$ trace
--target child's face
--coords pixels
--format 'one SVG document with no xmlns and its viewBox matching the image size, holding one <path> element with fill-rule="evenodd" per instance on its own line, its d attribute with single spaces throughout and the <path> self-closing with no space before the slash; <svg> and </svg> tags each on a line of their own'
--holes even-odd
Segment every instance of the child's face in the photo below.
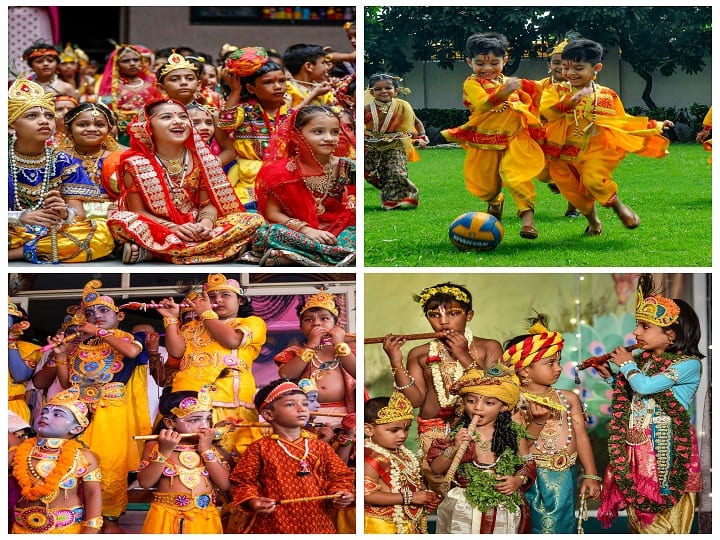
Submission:
<svg viewBox="0 0 720 540">
<path fill-rule="evenodd" d="M 212 310 L 216 312 L 220 319 L 224 319 L 237 317 L 240 304 L 240 299 L 237 294 L 232 291 L 225 290 L 209 291 L 208 296 L 213 304 L 217 304 Z"/>
<path fill-rule="evenodd" d="M 306 62 L 305 65 L 306 72 L 310 81 L 317 82 L 321 82 L 327 80 L 329 71 L 332 69 L 332 62 L 325 56 L 317 58 L 314 62 Z"/>
<path fill-rule="evenodd" d="M 58 69 L 59 73 L 64 77 L 68 78 L 73 77 L 76 73 L 78 69 L 78 64 L 75 62 L 64 62 L 59 64 Z"/>
<path fill-rule="evenodd" d="M 106 330 L 118 328 L 124 314 L 115 311 L 104 305 L 99 304 L 86 308 L 84 313 L 88 322 Z"/>
<path fill-rule="evenodd" d="M 557 382 L 562 372 L 560 361 L 561 356 L 559 352 L 549 357 L 543 358 L 530 364 L 527 368 L 529 378 L 539 385 L 549 386 Z"/>
<path fill-rule="evenodd" d="M 126 51 L 117 59 L 118 71 L 121 76 L 128 77 L 134 77 L 138 76 L 142 69 L 143 62 L 141 56 L 134 52 Z"/>
<path fill-rule="evenodd" d="M 172 428 L 179 433 L 198 433 L 200 429 L 212 427 L 212 414 L 209 410 L 205 412 L 196 412 L 182 418 L 175 418 L 171 420 Z"/>
<path fill-rule="evenodd" d="M 402 446 L 408 437 L 410 428 L 412 422 L 408 420 L 402 420 L 398 421 L 379 425 L 371 423 L 365 423 L 364 428 L 365 434 L 371 438 L 373 442 L 386 449 L 392 450 L 396 450 Z"/>
<path fill-rule="evenodd" d="M 34 423 L 34 428 L 39 437 L 50 438 L 70 438 L 74 435 L 82 431 L 82 427 L 78 423 L 71 411 L 65 407 L 54 405 L 46 405 L 41 411 L 40 415 L 36 419 Z"/>
<path fill-rule="evenodd" d="M 335 327 L 336 323 L 336 320 L 331 312 L 326 309 L 320 308 L 312 308 L 303 313 L 300 320 L 300 328 L 303 334 L 308 337 L 313 329 L 313 328 L 320 327 L 328 331 Z"/>
<path fill-rule="evenodd" d="M 373 96 L 378 102 L 385 103 L 389 103 L 393 98 L 397 96 L 397 89 L 392 81 L 382 79 L 375 83 L 370 90 Z"/>
<path fill-rule="evenodd" d="M 51 110 L 40 107 L 33 107 L 25 112 L 16 120 L 10 126 L 15 132 L 19 140 L 31 142 L 43 143 L 49 139 L 55 131 L 56 123 L 55 115 Z"/>
<path fill-rule="evenodd" d="M 583 88 L 589 86 L 594 79 L 597 71 L 598 73 L 602 68 L 602 64 L 600 63 L 594 65 L 588 62 L 579 62 L 568 60 L 563 60 L 563 69 L 562 67 L 563 77 L 575 88 Z"/>
<path fill-rule="evenodd" d="M 352 26 L 348 28 L 346 32 L 348 40 L 350 41 L 351 45 L 355 50 L 356 46 L 356 26 Z"/>
<path fill-rule="evenodd" d="M 339 143 L 340 124 L 339 119 L 335 116 L 329 116 L 326 114 L 315 114 L 309 120 L 300 130 L 301 134 L 310 147 L 315 157 L 324 156 L 331 156 L 337 148 Z"/>
<path fill-rule="evenodd" d="M 282 396 L 272 402 L 272 408 L 265 409 L 262 413 L 266 420 L 285 428 L 302 428 L 307 424 L 309 417 L 309 404 L 307 395 L 298 393 Z"/>
<path fill-rule="evenodd" d="M 178 69 L 169 73 L 163 80 L 161 85 L 169 97 L 186 104 L 193 101 L 199 83 L 197 75 L 194 70 L 186 69 Z"/>
<path fill-rule="evenodd" d="M 644 351 L 652 351 L 658 353 L 663 353 L 670 343 L 670 337 L 662 327 L 643 321 L 638 321 L 635 329 L 633 333 L 638 343 Z M 674 338 L 674 332 L 670 331 L 671 334 Z"/>
<path fill-rule="evenodd" d="M 201 76 L 201 81 L 204 86 L 212 88 L 216 87 L 217 81 L 217 72 L 214 66 L 207 64 L 203 64 Z"/>
<path fill-rule="evenodd" d="M 163 103 L 153 110 L 150 121 L 152 137 L 156 144 L 162 144 L 173 145 L 182 144 L 187 139 L 191 132 L 191 127 L 189 118 L 184 108 L 175 103 Z"/>
<path fill-rule="evenodd" d="M 31 67 L 40 79 L 43 80 L 53 77 L 56 73 L 58 66 L 58 58 L 52 55 L 45 55 L 34 58 L 31 62 Z"/>
<path fill-rule="evenodd" d="M 490 52 L 488 53 L 482 53 L 477 55 L 472 58 L 466 58 L 467 63 L 472 69 L 474 74 L 483 79 L 488 80 L 493 80 L 497 79 L 502 75 L 502 71 L 507 61 L 507 56 L 497 56 Z"/>
<path fill-rule="evenodd" d="M 73 140 L 81 147 L 99 147 L 107 138 L 110 132 L 110 126 L 105 116 L 93 110 L 94 111 L 85 111 L 76 116 L 71 125 L 70 129 Z"/>
<path fill-rule="evenodd" d="M 256 78 L 253 84 L 247 84 L 247 88 L 248 92 L 254 95 L 263 106 L 274 105 L 283 105 L 285 94 L 287 91 L 287 80 L 284 70 L 276 70 L 265 73 Z"/>
<path fill-rule="evenodd" d="M 563 70 L 563 62 L 560 54 L 553 54 L 548 62 L 550 73 L 556 81 L 564 81 Z"/>
<path fill-rule="evenodd" d="M 308 410 L 312 412 L 316 411 L 320 409 L 320 404 L 318 400 L 319 394 L 317 390 L 313 390 L 308 392 L 307 391 L 308 406 Z"/>
<path fill-rule="evenodd" d="M 431 301 L 425 315 L 434 331 L 439 332 L 445 330 L 454 330 L 460 332 L 464 332 L 467 323 L 473 319 L 474 311 L 466 312 L 460 304 L 454 300 L 446 304 L 437 304 L 433 305 Z"/>
<path fill-rule="evenodd" d="M 479 418 L 477 425 L 478 427 L 494 423 L 499 413 L 508 409 L 507 405 L 497 398 L 485 396 L 473 393 L 469 393 L 462 396 L 466 414 L 471 418 L 476 414 Z"/>
<path fill-rule="evenodd" d="M 207 143 L 214 135 L 214 124 L 212 116 L 207 112 L 201 109 L 190 109 L 188 113 L 193 125 L 197 130 L 203 140 Z"/>
<path fill-rule="evenodd" d="M 71 100 L 67 99 L 60 98 L 55 100 L 55 111 L 56 123 L 58 127 L 64 126 L 63 121 L 66 113 L 70 110 L 76 106 Z"/>
</svg>

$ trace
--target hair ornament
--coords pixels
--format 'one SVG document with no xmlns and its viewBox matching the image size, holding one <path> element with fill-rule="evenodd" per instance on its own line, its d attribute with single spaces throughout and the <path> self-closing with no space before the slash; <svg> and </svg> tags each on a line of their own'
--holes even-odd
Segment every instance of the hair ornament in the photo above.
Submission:
<svg viewBox="0 0 720 540">
<path fill-rule="evenodd" d="M 388 405 L 380 409 L 376 419 L 373 423 L 379 425 L 414 419 L 414 412 L 413 407 L 409 399 L 400 392 L 395 389 L 390 398 Z"/>
</svg>

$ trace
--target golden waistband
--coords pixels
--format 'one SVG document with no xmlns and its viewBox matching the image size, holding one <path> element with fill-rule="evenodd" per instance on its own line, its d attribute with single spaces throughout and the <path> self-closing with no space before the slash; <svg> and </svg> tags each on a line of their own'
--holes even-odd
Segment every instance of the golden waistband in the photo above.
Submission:
<svg viewBox="0 0 720 540">
<path fill-rule="evenodd" d="M 82 521 L 84 516 L 84 511 L 82 506 L 76 506 L 65 508 L 47 508 L 44 506 L 30 506 L 32 507 L 19 508 L 14 511 L 14 519 L 17 524 L 26 529 L 34 533 L 45 533 L 49 531 L 68 527 Z"/>
<path fill-rule="evenodd" d="M 153 504 L 157 503 L 163 505 L 171 507 L 177 510 L 203 509 L 215 504 L 214 493 L 203 493 L 194 495 L 189 493 L 155 493 L 153 496 Z"/>
<path fill-rule="evenodd" d="M 537 466 L 555 471 L 564 471 L 575 465 L 577 458 L 577 452 L 570 454 L 564 450 L 554 454 L 533 454 L 533 458 Z"/>
</svg>

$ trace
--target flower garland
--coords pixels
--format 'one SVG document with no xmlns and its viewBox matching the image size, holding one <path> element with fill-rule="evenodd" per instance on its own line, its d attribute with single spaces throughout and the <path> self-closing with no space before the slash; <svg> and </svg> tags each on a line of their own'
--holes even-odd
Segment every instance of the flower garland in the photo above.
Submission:
<svg viewBox="0 0 720 540">
<path fill-rule="evenodd" d="M 426 362 L 430 369 L 432 376 L 433 383 L 440 406 L 445 408 L 454 406 L 459 396 L 450 395 L 448 391 L 450 385 L 458 379 L 464 373 L 465 369 L 460 362 L 450 357 L 446 348 L 438 338 L 430 342 L 429 354 Z M 450 380 L 446 387 L 442 374 L 441 367 L 444 360 L 446 364 L 453 361 L 452 371 L 449 375 Z M 473 343 L 474 337 L 472 331 L 466 327 L 464 336 L 467 341 L 469 350 Z"/>
<path fill-rule="evenodd" d="M 31 453 L 37 442 L 37 437 L 25 441 L 18 446 L 13 461 L 13 474 L 17 480 L 23 497 L 28 500 L 37 500 L 54 494 L 53 500 L 57 495 L 61 481 L 73 470 L 75 461 L 82 446 L 78 441 L 68 440 L 62 445 L 56 465 L 40 484 L 37 479 L 33 477 L 29 469 L 33 464 L 28 462 L 31 458 Z"/>
<path fill-rule="evenodd" d="M 420 465 L 418 459 L 409 449 L 404 446 L 399 447 L 397 453 L 388 450 L 378 445 L 368 438 L 364 442 L 364 446 L 384 457 L 390 462 L 390 473 L 391 483 L 390 488 L 392 493 L 400 493 L 400 490 L 403 485 L 403 476 L 411 484 L 417 488 L 422 487 L 422 480 L 420 474 Z M 405 534 L 405 518 L 406 514 L 404 506 L 399 503 L 393 506 L 393 523 L 395 524 L 397 534 Z M 425 517 L 425 512 L 421 511 L 419 515 L 421 520 Z M 411 520 L 415 521 L 411 515 L 407 515 Z"/>
<path fill-rule="evenodd" d="M 493 468 L 483 469 L 478 468 L 472 463 L 463 463 L 459 469 L 460 474 L 469 478 L 469 483 L 465 489 L 465 496 L 469 504 L 482 512 L 486 512 L 488 509 L 497 507 L 501 505 L 513 513 L 524 503 L 518 490 L 507 496 L 496 490 L 496 475 L 513 475 L 518 467 L 522 466 L 524 462 L 521 456 L 510 448 L 506 448 L 497 460 Z"/>
<path fill-rule="evenodd" d="M 692 450 L 691 445 L 690 419 L 687 411 L 675 397 L 671 389 L 649 396 L 653 398 L 663 413 L 671 418 L 673 435 L 671 472 L 669 482 L 669 493 L 661 496 L 666 500 L 662 503 L 656 503 L 639 494 L 635 486 L 627 450 L 626 435 L 629 424 L 631 411 L 630 403 L 633 391 L 625 377 L 618 377 L 613 395 L 611 419 L 609 425 L 609 462 L 613 464 L 613 477 L 628 504 L 643 512 L 658 513 L 677 504 L 683 493 L 687 482 Z M 645 374 L 651 376 L 665 372 L 676 363 L 692 357 L 678 354 L 666 353 L 655 359 L 656 363 L 649 365 L 653 358 L 651 354 L 644 354 L 639 362 L 643 362 L 642 368 L 649 366 Z"/>
</svg>

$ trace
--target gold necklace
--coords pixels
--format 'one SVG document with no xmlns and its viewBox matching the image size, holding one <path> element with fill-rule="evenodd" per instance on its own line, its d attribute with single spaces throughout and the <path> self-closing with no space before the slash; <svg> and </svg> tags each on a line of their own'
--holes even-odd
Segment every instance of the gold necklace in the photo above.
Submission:
<svg viewBox="0 0 720 540">
<path fill-rule="evenodd" d="M 308 177 L 303 177 L 303 181 L 315 201 L 317 214 L 321 214 L 325 213 L 325 207 L 323 203 L 329 193 L 334 181 L 334 168 L 333 168 L 332 159 L 328 164 L 327 168 L 323 168 L 323 179 L 316 183 L 310 182 Z M 319 191 L 319 195 L 315 194 Z"/>
<path fill-rule="evenodd" d="M 392 104 L 392 101 L 385 103 L 387 102 L 380 102 L 376 100 L 374 102 L 377 109 L 378 110 L 383 114 L 387 114 Z"/>
<path fill-rule="evenodd" d="M 83 167 L 90 178 L 95 184 L 99 184 L 99 179 L 98 174 L 101 170 L 99 163 L 100 159 L 103 157 L 105 150 L 104 143 L 99 152 L 95 154 L 79 154 L 73 148 L 73 156 L 81 159 Z"/>
<path fill-rule="evenodd" d="M 164 157 L 157 154 L 157 155 L 167 172 L 171 175 L 176 176 L 183 172 L 186 168 L 186 160 L 187 150 L 185 149 L 178 157 L 173 159 Z"/>
</svg>

